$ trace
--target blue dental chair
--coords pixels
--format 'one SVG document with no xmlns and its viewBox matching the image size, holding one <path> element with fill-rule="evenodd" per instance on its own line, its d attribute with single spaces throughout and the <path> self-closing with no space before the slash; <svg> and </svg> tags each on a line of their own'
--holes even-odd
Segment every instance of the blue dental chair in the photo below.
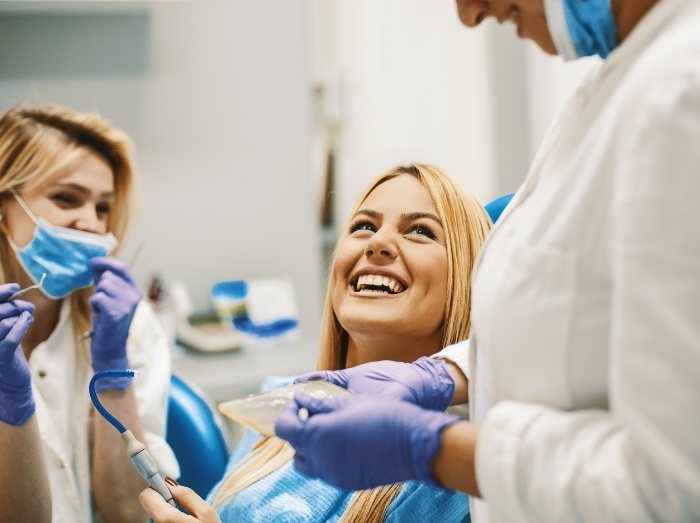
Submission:
<svg viewBox="0 0 700 523">
<path fill-rule="evenodd" d="M 491 220 L 494 225 L 514 195 L 514 193 L 510 193 L 499 197 L 493 200 L 485 205 L 485 209 Z"/>
<path fill-rule="evenodd" d="M 179 463 L 181 474 L 177 481 L 191 488 L 204 499 L 214 485 L 222 478 L 229 458 L 229 451 L 226 443 L 225 430 L 221 420 L 200 391 L 174 374 L 171 378 L 171 386 L 168 402 L 168 411 L 166 431 L 166 440 L 172 449 Z"/>
</svg>

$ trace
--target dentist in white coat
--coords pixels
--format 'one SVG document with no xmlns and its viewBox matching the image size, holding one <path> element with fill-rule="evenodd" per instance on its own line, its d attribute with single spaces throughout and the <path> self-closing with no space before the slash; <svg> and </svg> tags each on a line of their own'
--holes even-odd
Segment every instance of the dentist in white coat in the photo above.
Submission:
<svg viewBox="0 0 700 523">
<path fill-rule="evenodd" d="M 489 16 L 515 22 L 520 37 L 535 40 L 543 50 L 570 58 L 598 53 L 606 61 L 578 88 L 550 130 L 524 182 L 492 232 L 474 272 L 472 293 L 472 330 L 470 342 L 445 349 L 429 374 L 410 364 L 379 362 L 343 371 L 307 376 L 338 383 L 359 394 L 351 400 L 317 400 L 301 394 L 278 420 L 276 431 L 296 447 L 295 464 L 300 471 L 346 488 L 361 489 L 392 482 L 419 479 L 472 494 L 474 521 L 613 522 L 700 522 L 700 0 L 456 0 L 462 22 L 473 27 Z M 469 401 L 471 423 L 422 407 Z M 366 392 L 386 395 L 385 401 L 361 397 Z M 303 406 L 311 416 L 297 416 Z"/>
</svg>

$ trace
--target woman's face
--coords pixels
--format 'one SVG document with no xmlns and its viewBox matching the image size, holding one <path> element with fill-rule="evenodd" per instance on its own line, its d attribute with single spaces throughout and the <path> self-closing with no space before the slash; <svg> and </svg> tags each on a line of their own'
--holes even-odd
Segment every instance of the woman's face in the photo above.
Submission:
<svg viewBox="0 0 700 523">
<path fill-rule="evenodd" d="M 19 192 L 20 196 L 37 218 L 41 218 L 53 225 L 94 233 L 103 234 L 107 232 L 108 219 L 114 199 L 114 177 L 110 166 L 99 156 L 91 153 L 70 168 L 56 173 L 43 184 L 31 190 Z M 14 242 L 20 247 L 26 246 L 31 240 L 34 234 L 35 224 L 14 198 L 10 196 L 6 201 L 3 210 L 5 214 L 4 222 Z"/>
<path fill-rule="evenodd" d="M 459 16 L 462 23 L 470 27 L 475 27 L 488 17 L 494 17 L 499 23 L 510 22 L 515 25 L 518 36 L 523 39 L 529 39 L 535 42 L 548 54 L 557 54 L 557 52 L 548 29 L 545 13 L 543 0 L 456 0 Z"/>
<path fill-rule="evenodd" d="M 427 192 L 414 176 L 403 174 L 384 182 L 374 189 L 362 204 L 350 223 L 349 229 L 339 241 L 332 270 L 331 287 L 331 300 L 334 312 L 343 328 L 353 337 L 377 334 L 382 335 L 441 336 L 447 295 L 448 264 L 444 230 Z"/>
</svg>

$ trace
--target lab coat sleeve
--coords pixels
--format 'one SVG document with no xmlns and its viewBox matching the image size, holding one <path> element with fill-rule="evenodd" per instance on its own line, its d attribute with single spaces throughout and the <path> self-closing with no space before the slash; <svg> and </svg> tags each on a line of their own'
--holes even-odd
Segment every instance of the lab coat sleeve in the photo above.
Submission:
<svg viewBox="0 0 700 523">
<path fill-rule="evenodd" d="M 477 480 L 493 521 L 594 522 L 699 521 L 700 517 L 700 149 L 700 85 L 696 71 L 682 80 L 655 90 L 646 86 L 649 105 L 625 123 L 625 137 L 618 143 L 620 160 L 614 172 L 615 182 L 611 237 L 611 282 L 612 288 L 610 354 L 608 381 L 609 410 L 565 412 L 539 405 L 507 401 L 496 404 L 485 418 L 476 448 Z"/>
<path fill-rule="evenodd" d="M 134 380 L 133 386 L 139 413 L 145 436 L 144 442 L 157 464 L 161 473 L 175 478 L 179 478 L 179 466 L 172 450 L 165 440 L 166 421 L 171 372 L 170 352 L 167 339 L 151 307 L 143 299 L 138 307 L 131 326 L 127 348 L 129 362 L 132 368 L 139 371 L 139 377 Z"/>
<path fill-rule="evenodd" d="M 446 347 L 442 350 L 430 357 L 434 358 L 446 360 L 458 366 L 468 380 L 470 377 L 470 343 L 468 339 L 463 341 Z"/>
</svg>

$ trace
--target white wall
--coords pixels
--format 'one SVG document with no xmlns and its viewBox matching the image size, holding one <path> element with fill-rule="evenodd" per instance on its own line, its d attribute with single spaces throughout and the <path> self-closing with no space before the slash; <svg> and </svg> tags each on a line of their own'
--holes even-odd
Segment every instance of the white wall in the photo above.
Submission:
<svg viewBox="0 0 700 523">
<path fill-rule="evenodd" d="M 396 164 L 418 161 L 433 163 L 443 168 L 481 199 L 495 196 L 497 190 L 494 172 L 496 167 L 494 143 L 494 102 L 490 86 L 492 72 L 490 30 L 468 32 L 458 22 L 454 2 L 428 0 L 315 0 L 317 52 L 315 58 L 315 78 L 326 87 L 330 100 L 325 109 L 339 125 L 337 219 L 343 225 L 360 192 L 372 178 Z"/>
<path fill-rule="evenodd" d="M 317 331 L 320 297 L 320 253 L 309 169 L 310 123 L 309 59 L 306 4 L 303 0 L 192 0 L 183 2 L 144 3 L 137 9 L 113 13 L 94 6 L 68 10 L 63 2 L 46 12 L 0 12 L 0 110 L 18 102 L 55 102 L 86 110 L 97 110 L 134 137 L 142 178 L 141 211 L 124 256 L 128 258 L 138 241 L 146 242 L 134 270 L 141 281 L 157 269 L 167 278 L 182 280 L 188 285 L 198 306 L 204 306 L 210 284 L 218 279 L 288 274 L 296 285 L 306 332 L 313 336 Z"/>
</svg>

